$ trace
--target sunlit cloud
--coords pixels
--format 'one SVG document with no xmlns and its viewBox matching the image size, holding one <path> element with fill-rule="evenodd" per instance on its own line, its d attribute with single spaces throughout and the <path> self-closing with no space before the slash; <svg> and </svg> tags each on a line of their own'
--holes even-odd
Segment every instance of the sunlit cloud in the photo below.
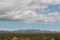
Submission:
<svg viewBox="0 0 60 40">
<path fill-rule="evenodd" d="M 10 0 L 9 2 L 8 0 L 0 0 L 0 20 L 8 20 L 8 21 L 22 21 L 22 22 L 28 22 L 28 23 L 32 23 L 32 22 L 46 22 L 46 23 L 57 22 L 57 21 L 60 21 L 60 13 L 59 12 L 51 12 L 51 13 L 47 13 L 48 11 L 50 11 L 51 9 L 48 9 L 47 11 L 44 10 L 49 7 L 48 5 L 55 5 L 55 4 L 60 4 L 60 1 L 59 0 L 24 0 L 23 2 L 22 0 Z M 40 13 L 38 14 L 35 12 L 36 9 L 39 9 L 42 10 L 42 13 Z M 60 7 L 59 8 L 60 9 Z M 26 2 L 27 1 L 27 2 Z M 46 13 L 47 13 L 47 14 Z"/>
</svg>

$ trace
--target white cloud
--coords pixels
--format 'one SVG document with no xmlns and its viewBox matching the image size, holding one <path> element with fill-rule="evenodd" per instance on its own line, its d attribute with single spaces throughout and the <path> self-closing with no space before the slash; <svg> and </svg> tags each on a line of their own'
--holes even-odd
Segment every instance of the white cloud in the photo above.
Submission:
<svg viewBox="0 0 60 40">
<path fill-rule="evenodd" d="M 60 0 L 41 0 L 39 1 L 43 4 L 60 4 Z"/>
<path fill-rule="evenodd" d="M 50 13 L 49 14 L 36 14 L 34 11 L 35 10 L 35 8 L 41 8 L 41 9 L 44 9 L 48 7 L 48 5 L 42 5 L 42 4 L 50 4 L 51 3 L 54 4 L 54 0 L 52 1 L 52 0 L 44 0 L 45 1 L 41 0 L 41 4 L 39 5 L 40 2 L 39 2 L 40 0 L 38 1 L 36 0 L 35 1 L 31 2 L 31 0 L 24 0 L 23 2 L 22 0 L 16 1 L 16 0 L 10 0 L 9 2 L 8 0 L 2 2 L 0 2 L 0 19 L 4 19 L 4 20 L 13 20 L 14 21 L 15 20 L 15 21 L 23 21 L 23 22 L 29 22 L 30 23 L 30 22 L 46 22 L 47 23 L 49 22 L 50 23 L 50 22 L 56 22 L 56 21 L 60 21 L 60 14 L 58 12 Z M 58 1 L 55 1 L 56 3 L 60 3 L 58 2 L 59 0 Z M 28 1 L 26 2 L 26 1 Z M 37 1 L 37 2 L 36 2 Z M 30 2 L 30 3 L 29 3 Z M 36 4 L 35 4 L 36 3 Z"/>
<path fill-rule="evenodd" d="M 60 14 L 57 12 L 52 12 L 54 13 L 45 14 L 41 14 L 36 18 L 38 18 L 37 21 L 40 22 L 44 22 L 48 23 L 60 21 Z"/>
<path fill-rule="evenodd" d="M 10 28 L 4 27 L 6 28 L 0 27 L 0 30 L 8 31 L 12 31 L 17 30 L 19 29 Z"/>
<path fill-rule="evenodd" d="M 17 10 L 17 12 L 15 11 L 14 15 L 13 13 L 5 15 L 6 16 L 2 16 L 2 18 L 3 18 L 11 20 L 21 21 L 26 22 L 44 22 L 49 23 L 53 22 L 60 21 L 60 14 L 57 12 L 55 12 L 47 14 L 37 14 L 29 10 L 27 11 L 26 11 L 22 13 L 19 12 L 19 14 Z"/>
</svg>

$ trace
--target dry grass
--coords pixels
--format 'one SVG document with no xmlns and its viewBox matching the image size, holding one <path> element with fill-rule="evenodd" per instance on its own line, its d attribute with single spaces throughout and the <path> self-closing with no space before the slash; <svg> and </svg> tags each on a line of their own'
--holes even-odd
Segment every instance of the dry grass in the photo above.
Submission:
<svg viewBox="0 0 60 40">
<path fill-rule="evenodd" d="M 0 40 L 60 40 L 60 34 L 50 34 L 38 33 L 30 34 L 32 33 L 0 33 Z"/>
</svg>

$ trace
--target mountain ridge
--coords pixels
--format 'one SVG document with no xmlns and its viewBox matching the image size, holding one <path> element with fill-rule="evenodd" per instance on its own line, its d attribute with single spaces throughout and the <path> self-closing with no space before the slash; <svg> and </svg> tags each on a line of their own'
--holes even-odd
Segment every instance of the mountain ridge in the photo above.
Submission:
<svg viewBox="0 0 60 40">
<path fill-rule="evenodd" d="M 24 30 L 18 30 L 10 31 L 6 30 L 8 31 L 4 30 L 0 30 L 0 32 L 13 32 L 20 33 L 18 32 L 30 33 L 36 33 L 34 32 L 41 33 L 56 33 L 56 31 L 49 31 L 45 30 L 33 29 L 28 29 Z"/>
</svg>

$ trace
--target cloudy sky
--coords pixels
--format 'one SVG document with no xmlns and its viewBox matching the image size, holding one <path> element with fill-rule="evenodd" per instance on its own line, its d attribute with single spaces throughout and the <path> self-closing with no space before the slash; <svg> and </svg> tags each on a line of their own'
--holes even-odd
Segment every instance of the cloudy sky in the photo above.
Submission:
<svg viewBox="0 0 60 40">
<path fill-rule="evenodd" d="M 45 30 L 56 31 L 60 31 L 60 0 L 0 0 L 0 30 L 18 30 L 18 29 L 22 30 L 29 29 L 38 29 Z"/>
</svg>

